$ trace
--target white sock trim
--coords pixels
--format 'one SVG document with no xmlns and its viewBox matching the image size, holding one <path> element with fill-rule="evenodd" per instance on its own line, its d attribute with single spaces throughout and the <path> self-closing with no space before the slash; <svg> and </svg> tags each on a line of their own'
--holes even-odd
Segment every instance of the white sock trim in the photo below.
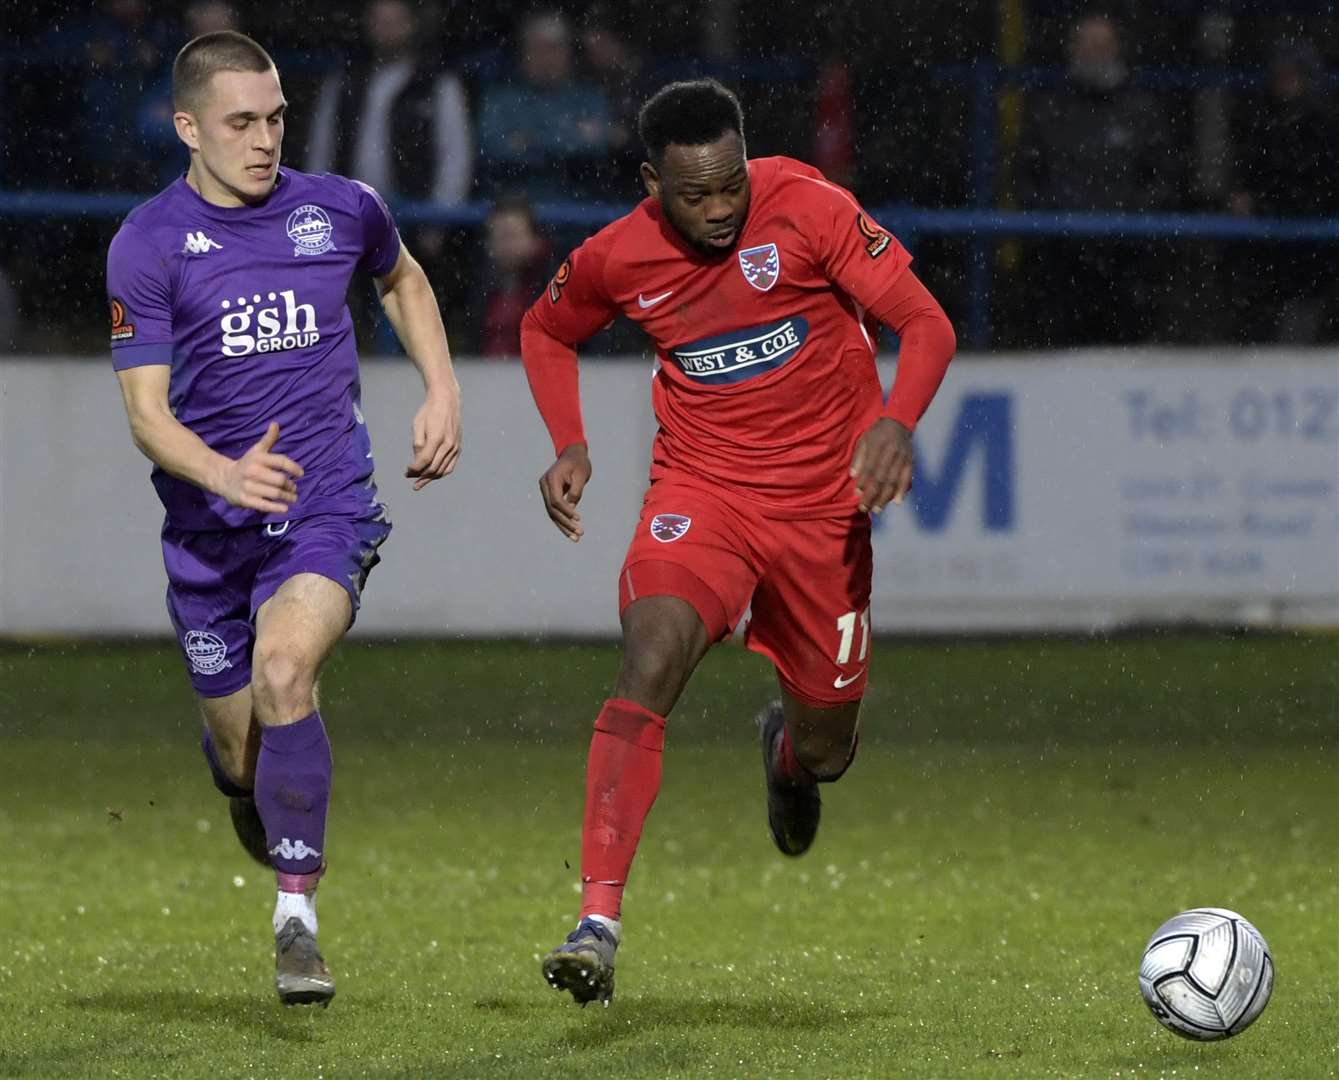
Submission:
<svg viewBox="0 0 1339 1080">
<path fill-rule="evenodd" d="M 593 914 L 585 917 L 588 919 L 599 923 L 610 931 L 616 943 L 621 942 L 621 920 L 615 919 L 599 914 Z"/>
<path fill-rule="evenodd" d="M 307 893 L 295 893 L 278 891 L 273 917 L 274 933 L 278 934 L 289 918 L 298 917 L 310 933 L 316 935 L 318 927 L 315 891 Z"/>
</svg>

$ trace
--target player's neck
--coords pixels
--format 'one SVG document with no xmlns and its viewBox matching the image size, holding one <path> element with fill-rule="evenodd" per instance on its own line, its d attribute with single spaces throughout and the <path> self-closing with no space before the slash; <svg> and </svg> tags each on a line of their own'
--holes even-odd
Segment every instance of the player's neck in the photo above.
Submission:
<svg viewBox="0 0 1339 1080">
<path fill-rule="evenodd" d="M 273 191 L 273 186 L 262 198 L 248 201 L 230 189 L 219 183 L 204 169 L 198 166 L 197 160 L 192 160 L 185 177 L 186 183 L 203 200 L 213 206 L 229 209 L 258 204 L 268 198 Z"/>
</svg>

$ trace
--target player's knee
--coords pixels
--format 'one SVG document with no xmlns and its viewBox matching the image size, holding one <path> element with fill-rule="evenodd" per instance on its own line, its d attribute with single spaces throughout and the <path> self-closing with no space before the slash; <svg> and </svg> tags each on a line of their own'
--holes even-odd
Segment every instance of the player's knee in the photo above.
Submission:
<svg viewBox="0 0 1339 1080">
<path fill-rule="evenodd" d="M 301 653 L 285 645 L 258 646 L 252 660 L 252 688 L 258 710 L 263 714 L 289 713 L 306 708 L 312 700 L 314 682 L 314 670 Z"/>
<path fill-rule="evenodd" d="M 691 671 L 693 656 L 692 646 L 674 627 L 648 626 L 626 636 L 617 689 L 618 696 L 637 701 L 659 712 L 667 712 L 677 698 Z"/>
<path fill-rule="evenodd" d="M 642 702 L 659 702 L 671 696 L 677 696 L 677 690 L 686 679 L 683 654 L 673 643 L 661 640 L 629 643 L 625 650 L 618 680 L 618 696 Z"/>
</svg>

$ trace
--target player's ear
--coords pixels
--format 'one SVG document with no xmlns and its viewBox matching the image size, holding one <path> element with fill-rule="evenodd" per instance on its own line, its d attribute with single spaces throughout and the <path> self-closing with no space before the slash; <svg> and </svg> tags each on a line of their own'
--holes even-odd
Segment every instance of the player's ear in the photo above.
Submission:
<svg viewBox="0 0 1339 1080">
<path fill-rule="evenodd" d="M 659 176 L 653 165 L 648 161 L 642 163 L 640 167 L 641 179 L 648 194 L 659 202 L 661 195 L 661 184 Z"/>
<path fill-rule="evenodd" d="M 199 150 L 199 135 L 196 120 L 193 114 L 185 111 L 176 111 L 173 116 L 174 126 L 180 140 L 189 148 L 193 150 Z"/>
</svg>

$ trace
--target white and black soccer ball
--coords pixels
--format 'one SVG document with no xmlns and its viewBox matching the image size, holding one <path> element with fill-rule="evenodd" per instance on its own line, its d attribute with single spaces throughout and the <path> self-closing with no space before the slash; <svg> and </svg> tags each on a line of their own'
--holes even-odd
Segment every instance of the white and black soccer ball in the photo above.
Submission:
<svg viewBox="0 0 1339 1080">
<path fill-rule="evenodd" d="M 1240 1033 L 1257 1019 L 1269 1001 L 1274 981 L 1274 965 L 1268 945 L 1257 929 L 1239 914 L 1223 908 L 1197 908 L 1179 913 L 1162 925 L 1149 939 L 1140 965 L 1139 984 L 1143 998 L 1154 1015 L 1164 1026 L 1183 1037 L 1201 1041 L 1220 1040 Z"/>
</svg>

